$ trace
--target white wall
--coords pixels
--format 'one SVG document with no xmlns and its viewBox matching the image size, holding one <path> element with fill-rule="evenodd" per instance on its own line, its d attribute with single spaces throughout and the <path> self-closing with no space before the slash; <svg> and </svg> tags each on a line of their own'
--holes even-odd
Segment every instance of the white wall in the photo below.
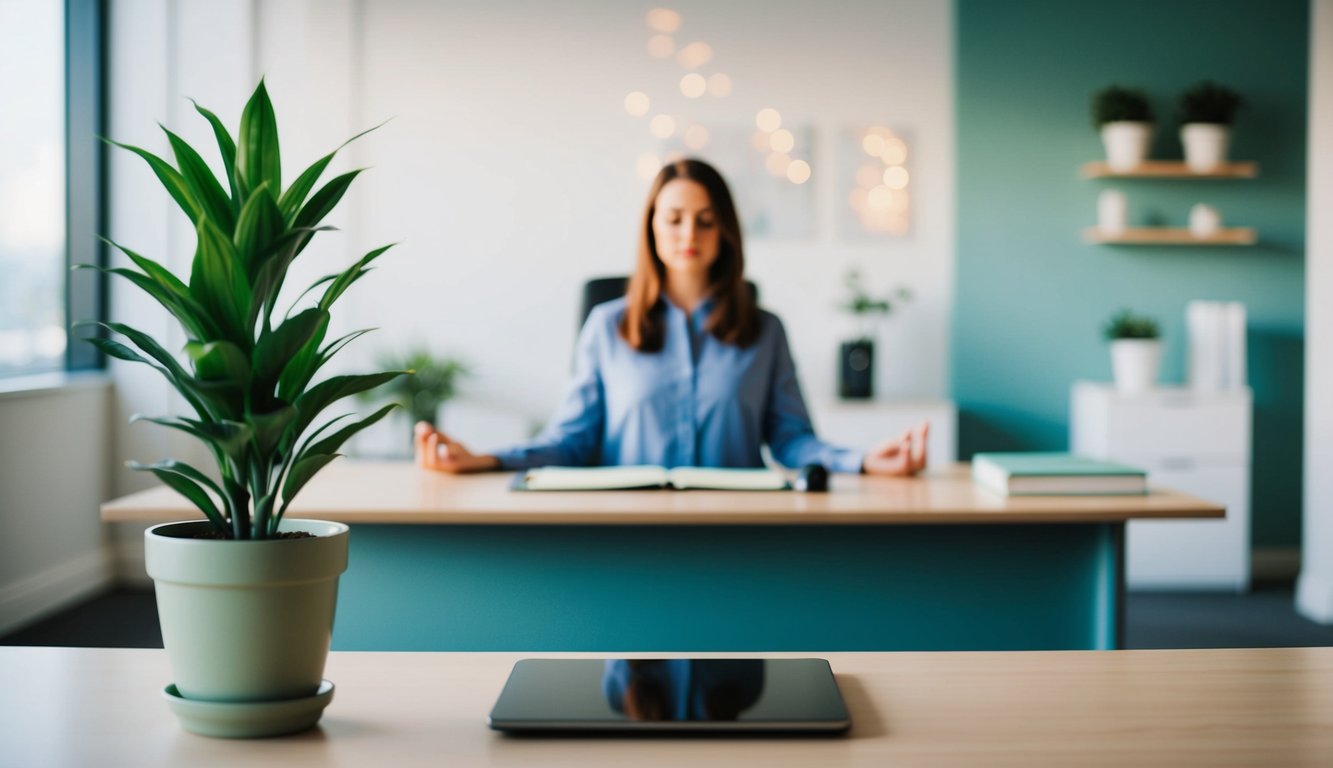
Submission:
<svg viewBox="0 0 1333 768">
<path fill-rule="evenodd" d="M 361 25 L 358 126 L 393 116 L 395 121 L 357 145 L 358 161 L 373 166 L 360 192 L 356 234 L 362 250 L 390 238 L 404 243 L 360 289 L 354 325 L 383 327 L 373 346 L 419 337 L 471 361 L 478 373 L 464 391 L 542 420 L 554 409 L 573 346 L 579 289 L 585 277 L 629 271 L 647 183 L 635 174 L 635 158 L 659 147 L 647 130 L 647 118 L 631 118 L 621 106 L 625 94 L 640 89 L 677 114 L 751 127 L 760 107 L 776 106 L 788 123 L 813 125 L 817 235 L 809 241 L 749 240 L 748 269 L 760 286 L 764 304 L 785 319 L 808 398 L 832 398 L 837 344 L 846 333 L 849 320 L 835 310 L 847 266 L 861 265 L 875 288 L 906 282 L 918 296 L 885 330 L 877 386 L 881 396 L 943 396 L 948 392 L 947 345 L 953 262 L 953 150 L 952 21 L 948 2 L 735 3 L 681 2 L 669 4 L 684 17 L 678 43 L 704 39 L 716 52 L 712 69 L 730 74 L 735 88 L 727 99 L 685 100 L 676 89 L 682 68 L 647 56 L 645 11 L 653 5 L 595 0 L 572 2 L 437 3 L 398 1 L 365 3 Z M 830 174 L 836 135 L 850 122 L 903 126 L 913 140 L 914 232 L 904 240 L 848 244 L 833 233 L 833 207 L 845 199 Z M 484 435 L 459 435 L 484 444 Z"/>
<path fill-rule="evenodd" d="M 111 579 L 110 565 L 97 506 L 108 497 L 108 382 L 102 375 L 73 376 L 53 375 L 1 381 L 6 389 L 0 391 L 0 519 L 0 636 L 103 588 Z"/>
<path fill-rule="evenodd" d="M 402 242 L 344 300 L 333 330 L 380 327 L 335 363 L 345 368 L 371 366 L 377 353 L 418 340 L 466 359 L 477 373 L 463 387 L 466 398 L 538 423 L 554 410 L 573 346 L 578 288 L 587 276 L 628 272 L 646 183 L 635 174 L 635 158 L 659 145 L 622 107 L 623 95 L 638 88 L 663 96 L 684 72 L 646 54 L 645 14 L 653 5 L 602 0 L 438 3 L 412 0 L 245 2 L 139 0 L 112 4 L 111 134 L 165 153 L 157 120 L 211 150 L 208 128 L 183 97 L 192 95 L 233 126 L 255 78 L 266 75 L 282 131 L 285 179 L 359 130 L 391 117 L 389 125 L 345 149 L 331 171 L 371 165 L 329 221 L 345 231 L 321 236 L 296 265 L 302 279 L 335 271 L 379 243 Z M 836 347 L 849 322 L 835 310 L 847 266 L 860 265 L 875 289 L 906 283 L 918 297 L 884 329 L 878 387 L 881 396 L 944 396 L 948 389 L 947 344 L 953 265 L 952 19 L 949 4 L 928 0 L 844 2 L 825 7 L 796 2 L 708 3 L 673 3 L 685 20 L 678 41 L 706 40 L 735 86 L 729 98 L 690 104 L 693 118 L 750 125 L 761 106 L 779 107 L 789 123 L 809 123 L 815 130 L 816 237 L 807 241 L 748 241 L 748 265 L 767 305 L 785 319 L 809 398 L 832 398 Z M 904 128 L 912 141 L 914 230 L 906 239 L 867 244 L 839 242 L 833 232 L 833 206 L 842 200 L 829 175 L 835 136 L 846 124 L 872 122 Z M 185 273 L 193 236 L 140 160 L 118 152 L 111 168 L 113 236 Z M 117 366 L 119 422 L 135 411 L 159 412 L 173 405 L 171 394 L 147 372 Z M 148 460 L 181 449 L 181 440 L 144 425 L 117 430 L 116 455 Z M 168 333 L 164 315 L 133 292 L 117 285 L 112 304 L 115 316 Z M 117 473 L 118 493 L 146 485 L 146 478 Z M 480 448 L 495 447 L 479 434 L 459 436 Z"/>
<path fill-rule="evenodd" d="M 1328 393 L 1333 392 L 1333 223 L 1326 214 L 1333 209 L 1333 148 L 1326 137 L 1333 135 L 1333 0 L 1314 0 L 1312 10 L 1307 217 L 1306 289 L 1304 499 L 1302 568 L 1297 590 L 1297 607 L 1304 616 L 1323 623 L 1333 623 L 1333 475 L 1327 471 L 1333 464 L 1333 400 Z"/>
<path fill-rule="evenodd" d="M 164 124 L 198 148 L 211 163 L 216 155 L 210 128 L 185 97 L 191 96 L 235 125 L 255 79 L 251 71 L 251 4 L 245 0 L 170 2 L 166 0 L 135 0 L 109 4 L 108 132 L 115 140 L 140 146 L 169 159 L 172 155 L 158 123 Z M 116 383 L 112 411 L 112 491 L 117 496 L 157 485 L 156 478 L 124 467 L 128 459 L 149 463 L 169 456 L 209 466 L 209 455 L 190 437 L 149 423 L 127 424 L 133 414 L 161 415 L 186 413 L 185 404 L 159 374 L 145 366 L 112 360 L 108 367 Z M 112 150 L 109 157 L 108 237 L 164 265 L 187 280 L 195 243 L 192 227 L 142 160 L 125 151 Z M 181 349 L 185 336 L 162 308 L 126 281 L 110 278 L 109 311 L 111 318 L 148 332 L 170 349 Z M 117 576 L 126 579 L 145 581 L 142 562 L 142 524 L 113 526 Z M 113 265 L 130 266 L 127 258 L 112 252 Z"/>
</svg>

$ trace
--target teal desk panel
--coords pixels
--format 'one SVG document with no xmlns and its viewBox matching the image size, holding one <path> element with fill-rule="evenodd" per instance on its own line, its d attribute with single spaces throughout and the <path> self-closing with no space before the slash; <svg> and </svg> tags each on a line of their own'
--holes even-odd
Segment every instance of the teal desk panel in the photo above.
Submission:
<svg viewBox="0 0 1333 768">
<path fill-rule="evenodd" d="M 353 525 L 349 568 L 342 578 L 333 644 L 335 650 L 420 651 L 786 651 L 1103 649 L 1118 647 L 1121 627 L 1123 523 L 1092 524 L 741 526 L 616 525 Z"/>
</svg>

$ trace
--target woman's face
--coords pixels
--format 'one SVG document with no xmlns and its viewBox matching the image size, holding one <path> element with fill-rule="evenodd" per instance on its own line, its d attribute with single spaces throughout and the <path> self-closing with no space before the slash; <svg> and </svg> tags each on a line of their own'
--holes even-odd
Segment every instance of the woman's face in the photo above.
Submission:
<svg viewBox="0 0 1333 768">
<path fill-rule="evenodd" d="M 703 185 L 690 179 L 676 178 L 665 184 L 657 195 L 651 224 L 658 256 L 669 274 L 691 275 L 706 274 L 719 254 L 720 231 L 708 192 Z"/>
</svg>

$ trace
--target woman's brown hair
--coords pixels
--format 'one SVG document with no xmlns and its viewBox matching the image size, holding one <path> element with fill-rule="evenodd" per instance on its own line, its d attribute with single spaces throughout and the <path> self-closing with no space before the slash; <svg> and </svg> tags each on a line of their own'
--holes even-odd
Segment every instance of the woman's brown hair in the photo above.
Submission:
<svg viewBox="0 0 1333 768">
<path fill-rule="evenodd" d="M 679 178 L 695 181 L 706 189 L 720 234 L 719 253 L 709 271 L 709 284 L 714 307 L 706 322 L 706 329 L 719 341 L 746 348 L 756 340 L 759 330 L 759 317 L 753 294 L 744 280 L 744 262 L 740 227 L 732 197 L 722 176 L 711 165 L 696 159 L 683 159 L 663 167 L 652 184 L 643 215 L 636 266 L 627 288 L 627 305 L 619 327 L 620 334 L 634 349 L 644 352 L 656 352 L 662 349 L 665 336 L 663 294 L 665 267 L 658 255 L 652 225 L 657 197 L 666 183 Z"/>
</svg>

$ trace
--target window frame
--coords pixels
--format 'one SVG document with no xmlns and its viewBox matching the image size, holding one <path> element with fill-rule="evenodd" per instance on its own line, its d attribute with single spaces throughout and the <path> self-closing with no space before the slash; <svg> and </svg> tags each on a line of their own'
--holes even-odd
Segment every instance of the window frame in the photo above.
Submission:
<svg viewBox="0 0 1333 768">
<path fill-rule="evenodd" d="M 66 181 L 65 252 L 65 314 L 67 337 L 64 368 L 68 371 L 103 369 L 106 365 L 105 356 L 94 346 L 81 340 L 93 335 L 105 335 L 104 328 L 84 327 L 75 332 L 75 323 L 106 319 L 107 289 L 105 275 L 95 270 L 73 270 L 77 264 L 108 265 L 107 248 L 100 238 L 105 232 L 106 169 L 105 132 L 106 100 L 106 69 L 105 0 L 65 0 L 65 94 L 66 116 L 65 133 Z"/>
</svg>

